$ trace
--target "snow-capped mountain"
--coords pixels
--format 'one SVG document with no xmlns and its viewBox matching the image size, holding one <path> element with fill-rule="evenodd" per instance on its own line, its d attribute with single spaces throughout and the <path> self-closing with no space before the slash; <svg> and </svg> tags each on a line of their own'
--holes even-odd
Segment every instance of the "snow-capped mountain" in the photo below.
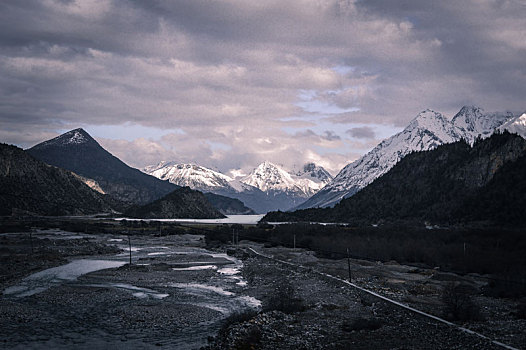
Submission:
<svg viewBox="0 0 526 350">
<path fill-rule="evenodd" d="M 524 113 L 519 116 L 510 119 L 504 123 L 499 127 L 499 130 L 507 130 L 512 133 L 516 133 L 524 138 L 526 138 L 526 113 Z"/>
<path fill-rule="evenodd" d="M 315 164 L 316 163 L 306 163 L 301 170 L 297 171 L 294 175 L 300 178 L 305 178 L 313 181 L 318 183 L 326 184 L 333 180 L 333 176 L 322 167 Z"/>
<path fill-rule="evenodd" d="M 148 174 L 156 177 L 162 180 L 167 180 L 172 183 L 183 187 L 187 186 L 193 189 L 204 191 L 211 191 L 218 188 L 228 188 L 233 179 L 228 176 L 216 171 L 194 164 L 180 164 L 173 162 L 162 161 L 158 165 L 145 167 L 143 171 Z"/>
<path fill-rule="evenodd" d="M 276 192 L 288 193 L 295 196 L 303 198 L 308 198 L 317 192 L 332 180 L 332 176 L 322 167 L 318 166 L 313 163 L 306 163 L 301 170 L 293 174 L 286 171 L 280 167 L 270 162 L 264 161 L 247 176 L 241 179 L 241 182 L 257 188 L 267 193 Z"/>
<path fill-rule="evenodd" d="M 479 136 L 484 137 L 490 136 L 494 130 L 514 116 L 510 113 L 485 113 L 482 109 L 472 106 L 465 106 L 450 120 L 439 113 L 428 109 L 417 115 L 404 130 L 383 141 L 372 150 L 357 160 L 344 167 L 336 177 L 331 182 L 301 205 L 297 209 L 332 206 L 342 199 L 352 195 L 388 171 L 402 158 L 411 152 L 429 150 L 445 143 L 449 143 L 464 139 L 471 143 Z"/>
<path fill-rule="evenodd" d="M 324 169 L 314 164 L 308 164 L 304 166 L 303 171 L 296 174 L 291 174 L 276 165 L 269 162 L 262 163 L 247 176 L 235 179 L 214 170 L 194 164 L 178 164 L 174 162 L 162 162 L 157 165 L 144 168 L 145 173 L 181 186 L 185 186 L 205 192 L 210 192 L 238 199 L 258 213 L 265 213 L 271 210 L 287 210 L 299 204 L 322 188 L 331 178 L 329 173 Z"/>
<path fill-rule="evenodd" d="M 458 132 L 462 138 L 468 141 L 471 145 L 479 135 L 484 138 L 491 136 L 495 130 L 508 120 L 513 118 L 513 114 L 511 112 L 501 113 L 486 113 L 480 108 L 473 106 L 464 106 L 453 118 L 451 122 L 458 130 Z"/>
<path fill-rule="evenodd" d="M 42 142 L 32 148 L 36 150 L 45 149 L 51 147 L 62 147 L 70 145 L 78 145 L 91 143 L 92 138 L 88 133 L 81 128 L 77 128 L 60 135 L 52 139 Z"/>
<path fill-rule="evenodd" d="M 79 128 L 67 132 L 50 140 L 38 144 L 27 150 L 32 156 L 48 164 L 69 170 L 93 182 L 93 185 L 97 184 L 104 193 L 120 201 L 131 204 L 145 204 L 161 197 L 177 189 L 174 185 L 145 174 L 134 168 L 130 167 L 106 150 L 83 129 Z"/>
</svg>

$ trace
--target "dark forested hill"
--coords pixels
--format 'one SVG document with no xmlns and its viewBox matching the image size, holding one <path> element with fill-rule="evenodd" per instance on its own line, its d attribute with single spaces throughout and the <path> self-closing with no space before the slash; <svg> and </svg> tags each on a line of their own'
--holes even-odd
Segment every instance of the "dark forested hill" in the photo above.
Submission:
<svg viewBox="0 0 526 350">
<path fill-rule="evenodd" d="M 233 198 L 212 193 L 211 192 L 203 193 L 208 200 L 208 201 L 224 215 L 251 215 L 256 214 L 252 209 L 245 206 L 243 202 L 238 199 Z"/>
<path fill-rule="evenodd" d="M 366 223 L 376 223 L 380 221 L 427 221 L 438 224 L 448 224 L 474 222 L 486 222 L 498 225 L 526 225 L 526 139 L 504 132 L 483 140 L 477 140 L 472 147 L 464 141 L 443 145 L 431 151 L 416 152 L 407 156 L 388 172 L 352 197 L 343 200 L 333 208 L 300 210 L 291 213 L 273 212 L 262 218 L 267 221 L 318 221 Z"/>
<path fill-rule="evenodd" d="M 125 215 L 136 218 L 155 218 L 162 219 L 185 218 L 207 219 L 210 218 L 223 218 L 224 216 L 213 206 L 212 206 L 203 193 L 193 190 L 188 187 L 180 187 L 167 195 L 151 203 L 141 206 L 135 206 L 126 211 Z"/>
<path fill-rule="evenodd" d="M 44 163 L 34 158 L 18 147 L 4 144 L 0 144 L 0 215 L 11 215 L 13 210 L 21 210 L 43 215 L 75 215 L 101 213 L 110 211 L 114 201 L 88 187 L 79 177 L 70 172 Z"/>
<path fill-rule="evenodd" d="M 72 171 L 87 178 L 95 180 L 100 186 L 104 192 L 121 201 L 129 203 L 144 204 L 161 197 L 175 190 L 178 186 L 143 173 L 137 169 L 131 168 L 119 159 L 111 154 L 102 147 L 83 129 L 75 129 L 50 140 L 41 143 L 27 150 L 32 156 L 48 164 Z"/>
</svg>

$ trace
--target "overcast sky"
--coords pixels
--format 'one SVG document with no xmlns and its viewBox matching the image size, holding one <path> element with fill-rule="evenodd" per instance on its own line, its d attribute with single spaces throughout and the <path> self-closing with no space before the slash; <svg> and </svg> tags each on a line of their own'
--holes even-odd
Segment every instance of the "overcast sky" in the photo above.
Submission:
<svg viewBox="0 0 526 350">
<path fill-rule="evenodd" d="M 28 147 L 74 128 L 83 127 L 107 149 L 130 165 L 140 167 L 166 160 L 197 163 L 226 172 L 234 168 L 247 172 L 265 159 L 291 168 L 312 160 L 335 174 L 345 165 L 371 149 L 381 140 L 400 130 L 423 109 L 431 108 L 450 117 L 464 105 L 477 105 L 488 111 L 525 111 L 526 104 L 526 1 L 465 0 L 461 1 L 303 0 L 217 0 L 144 1 L 62 0 L 1 0 L 0 8 L 0 141 Z"/>
</svg>

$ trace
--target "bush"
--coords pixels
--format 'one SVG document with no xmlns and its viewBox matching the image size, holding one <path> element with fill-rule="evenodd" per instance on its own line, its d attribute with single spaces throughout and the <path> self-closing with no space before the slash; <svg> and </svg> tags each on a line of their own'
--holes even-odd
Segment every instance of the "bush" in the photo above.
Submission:
<svg viewBox="0 0 526 350">
<path fill-rule="evenodd" d="M 480 311 L 477 305 L 473 301 L 471 293 L 471 287 L 466 285 L 453 282 L 451 282 L 443 289 L 442 299 L 444 306 L 444 317 L 451 320 L 457 320 L 461 321 L 476 320 L 480 319 Z"/>
<path fill-rule="evenodd" d="M 257 316 L 257 311 L 251 309 L 249 310 L 242 311 L 240 312 L 236 312 L 232 314 L 225 319 L 223 324 L 222 329 L 225 330 L 232 325 L 242 323 L 250 320 Z"/>
<path fill-rule="evenodd" d="M 346 332 L 365 330 L 373 331 L 381 328 L 384 323 L 381 319 L 377 318 L 371 318 L 369 319 L 360 317 L 351 321 L 346 321 L 341 325 L 341 329 Z"/>
<path fill-rule="evenodd" d="M 254 349 L 261 340 L 262 334 L 259 326 L 252 324 L 247 327 L 235 327 L 238 325 L 242 324 L 251 320 L 258 315 L 255 310 L 244 310 L 246 311 L 236 312 L 232 314 L 224 320 L 217 339 L 218 343 L 216 344 L 222 344 L 219 348 L 224 348 L 240 350 L 247 350 Z"/>
<path fill-rule="evenodd" d="M 241 337 L 236 341 L 234 345 L 234 349 L 239 350 L 251 350 L 255 349 L 256 345 L 261 341 L 262 336 L 261 329 L 256 325 L 251 325 Z"/>
<path fill-rule="evenodd" d="M 514 314 L 519 319 L 526 319 L 526 298 L 522 298 L 518 303 L 516 311 Z"/>
<path fill-rule="evenodd" d="M 304 311 L 305 308 L 303 300 L 300 298 L 296 297 L 294 288 L 286 278 L 280 278 L 275 282 L 274 289 L 271 296 L 264 302 L 263 309 L 266 312 L 275 310 L 290 314 L 295 312 Z"/>
</svg>

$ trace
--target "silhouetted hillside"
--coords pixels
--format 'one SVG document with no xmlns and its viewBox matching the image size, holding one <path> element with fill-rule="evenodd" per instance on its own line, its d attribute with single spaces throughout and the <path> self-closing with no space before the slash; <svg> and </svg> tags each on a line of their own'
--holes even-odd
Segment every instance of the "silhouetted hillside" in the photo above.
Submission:
<svg viewBox="0 0 526 350">
<path fill-rule="evenodd" d="M 44 163 L 34 158 L 18 147 L 4 144 L 0 144 L 0 215 L 11 215 L 12 211 L 21 210 L 43 215 L 75 215 L 101 213 L 110 211 L 112 207 L 107 197 L 91 189 L 77 176 L 68 171 Z"/>
<path fill-rule="evenodd" d="M 185 218 L 207 219 L 210 218 L 224 218 L 224 216 L 208 201 L 203 193 L 193 190 L 188 187 L 181 187 L 161 198 L 145 205 L 141 206 L 135 206 L 126 211 L 125 215 L 136 218 L 155 218 L 162 219 Z"/>
<path fill-rule="evenodd" d="M 238 199 L 232 198 L 225 196 L 220 195 L 209 192 L 204 193 L 205 196 L 211 204 L 223 214 L 226 215 L 251 215 L 256 214 L 252 209 L 245 206 L 243 202 Z"/>
<path fill-rule="evenodd" d="M 159 198 L 175 190 L 177 186 L 149 175 L 145 174 L 137 169 L 130 167 L 104 149 L 83 129 L 75 129 L 50 140 L 41 143 L 27 150 L 32 156 L 48 164 L 72 171 L 87 178 L 95 180 L 105 192 L 111 196 L 127 203 L 144 204 Z"/>
</svg>

